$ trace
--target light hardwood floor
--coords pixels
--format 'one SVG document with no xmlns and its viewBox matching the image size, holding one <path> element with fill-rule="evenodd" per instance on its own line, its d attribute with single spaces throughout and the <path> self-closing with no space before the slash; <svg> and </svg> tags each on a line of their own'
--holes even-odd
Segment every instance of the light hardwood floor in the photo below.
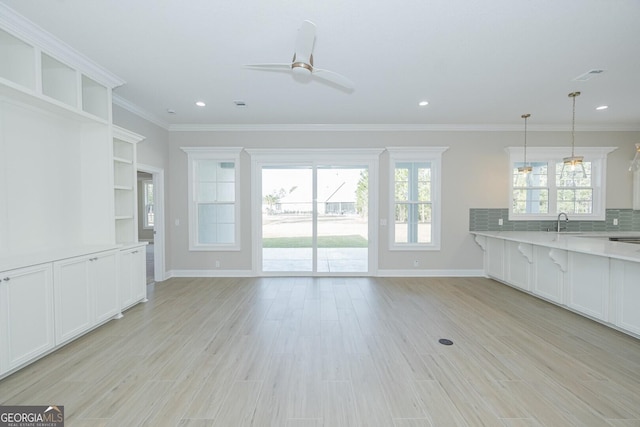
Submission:
<svg viewBox="0 0 640 427">
<path fill-rule="evenodd" d="M 327 426 L 640 426 L 640 341 L 496 282 L 479 278 L 243 278 L 205 279 L 171 279 L 149 287 L 149 302 L 130 309 L 122 319 L 113 321 L 0 382 L 1 404 L 64 404 L 68 426 L 277 426 L 292 427 Z M 453 340 L 452 347 L 438 344 L 440 337 Z"/>
</svg>

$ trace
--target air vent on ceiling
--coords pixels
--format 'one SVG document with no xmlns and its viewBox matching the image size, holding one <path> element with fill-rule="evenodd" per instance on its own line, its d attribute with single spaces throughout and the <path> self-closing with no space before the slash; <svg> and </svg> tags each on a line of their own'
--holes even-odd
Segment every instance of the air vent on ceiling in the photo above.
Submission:
<svg viewBox="0 0 640 427">
<path fill-rule="evenodd" d="M 587 81 L 596 76 L 603 73 L 606 70 L 600 69 L 592 69 L 580 75 L 573 79 L 575 81 Z"/>
<path fill-rule="evenodd" d="M 233 100 L 234 104 L 238 107 L 246 107 L 246 105 L 245 101 L 239 100 Z"/>
</svg>

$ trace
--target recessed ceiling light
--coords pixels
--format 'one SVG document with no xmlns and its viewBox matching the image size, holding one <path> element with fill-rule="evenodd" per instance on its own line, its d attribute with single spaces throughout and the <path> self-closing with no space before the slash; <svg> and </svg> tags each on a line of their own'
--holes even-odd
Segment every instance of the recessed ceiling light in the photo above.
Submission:
<svg viewBox="0 0 640 427">
<path fill-rule="evenodd" d="M 168 108 L 167 111 L 168 114 L 176 114 L 176 111 L 174 109 Z"/>
<path fill-rule="evenodd" d="M 596 107 L 596 110 L 604 110 L 610 108 L 606 105 L 603 105 Z"/>
<path fill-rule="evenodd" d="M 422 106 L 426 106 L 430 103 L 429 102 L 425 100 L 426 101 L 421 101 L 417 104 L 422 107 Z"/>
<path fill-rule="evenodd" d="M 194 104 L 196 104 L 196 106 L 202 107 L 206 106 L 206 103 L 202 101 L 198 101 Z"/>
</svg>

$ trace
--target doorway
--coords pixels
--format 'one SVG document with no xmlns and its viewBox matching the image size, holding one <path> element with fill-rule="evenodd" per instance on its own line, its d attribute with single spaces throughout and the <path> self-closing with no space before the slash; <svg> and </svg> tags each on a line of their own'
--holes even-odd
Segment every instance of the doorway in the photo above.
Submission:
<svg viewBox="0 0 640 427">
<path fill-rule="evenodd" d="M 137 164 L 138 180 L 138 241 L 147 241 L 147 284 L 163 281 L 165 277 L 164 224 L 164 170 L 149 165 Z"/>
<path fill-rule="evenodd" d="M 317 151 L 286 161 L 270 161 L 262 156 L 256 156 L 253 166 L 254 186 L 254 223 L 256 231 L 255 246 L 255 256 L 258 275 L 370 275 L 376 268 L 375 249 L 377 245 L 376 221 L 377 217 L 376 200 L 371 197 L 370 188 L 377 188 L 372 182 L 377 174 L 377 156 L 357 156 L 358 160 L 334 154 L 318 156 Z M 320 159 L 309 161 L 313 154 Z M 249 152 L 254 156 L 256 149 Z"/>
</svg>

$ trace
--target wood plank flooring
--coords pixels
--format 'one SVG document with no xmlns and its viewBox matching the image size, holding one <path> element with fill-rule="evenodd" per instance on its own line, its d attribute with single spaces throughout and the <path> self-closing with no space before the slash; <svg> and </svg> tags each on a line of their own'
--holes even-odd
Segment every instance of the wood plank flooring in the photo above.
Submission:
<svg viewBox="0 0 640 427">
<path fill-rule="evenodd" d="M 282 426 L 286 427 L 395 426 L 640 426 L 640 341 L 496 282 L 480 278 L 199 278 L 170 280 L 149 286 L 149 302 L 132 307 L 121 320 L 114 320 L 0 382 L 0 404 L 65 405 L 66 426 Z M 455 342 L 450 346 L 438 344 L 441 337 Z"/>
</svg>

